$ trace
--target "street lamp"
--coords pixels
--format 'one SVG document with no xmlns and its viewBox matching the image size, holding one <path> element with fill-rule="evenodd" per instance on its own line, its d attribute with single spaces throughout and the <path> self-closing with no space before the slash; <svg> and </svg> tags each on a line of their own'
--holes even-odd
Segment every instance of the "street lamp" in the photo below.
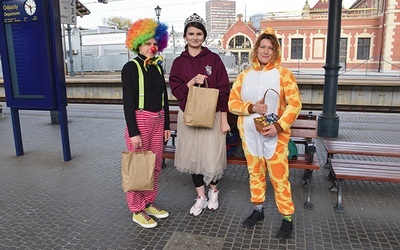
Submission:
<svg viewBox="0 0 400 250">
<path fill-rule="evenodd" d="M 160 8 L 158 4 L 157 7 L 154 9 L 157 17 L 158 23 L 159 21 L 159 19 L 161 11 L 161 6 Z"/>
</svg>

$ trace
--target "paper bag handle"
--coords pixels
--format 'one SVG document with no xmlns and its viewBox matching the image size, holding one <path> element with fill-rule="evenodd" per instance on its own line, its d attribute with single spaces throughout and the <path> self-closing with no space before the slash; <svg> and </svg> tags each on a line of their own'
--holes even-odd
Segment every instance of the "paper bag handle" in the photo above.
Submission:
<svg viewBox="0 0 400 250">
<path fill-rule="evenodd" d="M 204 79 L 205 84 L 206 88 L 210 88 L 208 87 L 208 83 L 207 79 Z M 197 85 L 200 87 L 202 85 L 198 84 L 194 84 Z"/>
</svg>

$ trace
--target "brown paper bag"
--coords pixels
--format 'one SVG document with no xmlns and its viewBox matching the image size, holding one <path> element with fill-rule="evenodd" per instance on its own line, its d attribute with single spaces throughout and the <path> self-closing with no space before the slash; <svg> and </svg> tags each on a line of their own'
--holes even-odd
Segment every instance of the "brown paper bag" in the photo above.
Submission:
<svg viewBox="0 0 400 250">
<path fill-rule="evenodd" d="M 127 151 L 123 151 L 122 154 L 121 170 L 122 180 L 122 188 L 124 192 L 131 191 L 135 191 L 154 190 L 154 178 L 155 158 L 155 154 L 151 151 L 131 152 Z"/>
<path fill-rule="evenodd" d="M 205 80 L 206 88 L 199 87 L 190 85 L 188 95 L 183 118 L 184 118 L 184 124 L 190 126 L 196 127 L 213 128 L 216 110 L 218 100 L 219 90 L 212 88 L 208 88 L 208 82 Z"/>
</svg>

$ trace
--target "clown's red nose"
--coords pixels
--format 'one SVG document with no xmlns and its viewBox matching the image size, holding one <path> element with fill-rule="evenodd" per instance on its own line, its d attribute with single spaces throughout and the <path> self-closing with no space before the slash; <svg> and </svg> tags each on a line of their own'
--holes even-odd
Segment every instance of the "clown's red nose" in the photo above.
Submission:
<svg viewBox="0 0 400 250">
<path fill-rule="evenodd" d="M 157 52 L 157 48 L 154 46 L 150 48 L 150 49 L 152 53 L 156 53 Z"/>
</svg>

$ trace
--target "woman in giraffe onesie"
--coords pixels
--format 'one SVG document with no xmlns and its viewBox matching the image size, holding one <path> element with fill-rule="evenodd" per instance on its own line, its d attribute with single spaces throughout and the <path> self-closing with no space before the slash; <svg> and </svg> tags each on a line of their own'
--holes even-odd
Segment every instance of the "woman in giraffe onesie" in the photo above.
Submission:
<svg viewBox="0 0 400 250">
<path fill-rule="evenodd" d="M 251 67 L 240 73 L 234 83 L 229 98 L 229 109 L 231 113 L 238 115 L 238 126 L 248 167 L 251 197 L 251 201 L 254 205 L 254 211 L 243 223 L 243 227 L 252 227 L 259 221 L 264 220 L 264 210 L 263 205 L 266 193 L 266 177 L 267 171 L 274 190 L 276 206 L 283 217 L 282 224 L 277 235 L 277 239 L 288 239 L 292 233 L 293 227 L 292 216 L 294 209 L 289 179 L 288 152 L 288 143 L 291 134 L 290 127 L 297 117 L 302 107 L 298 88 L 295 77 L 289 70 L 281 66 L 281 58 L 279 42 L 272 28 L 267 28 L 258 38 L 250 55 Z M 262 115 L 272 113 L 277 114 L 279 118 L 276 123 L 264 127 L 261 132 L 257 131 L 253 119 Z"/>
</svg>

